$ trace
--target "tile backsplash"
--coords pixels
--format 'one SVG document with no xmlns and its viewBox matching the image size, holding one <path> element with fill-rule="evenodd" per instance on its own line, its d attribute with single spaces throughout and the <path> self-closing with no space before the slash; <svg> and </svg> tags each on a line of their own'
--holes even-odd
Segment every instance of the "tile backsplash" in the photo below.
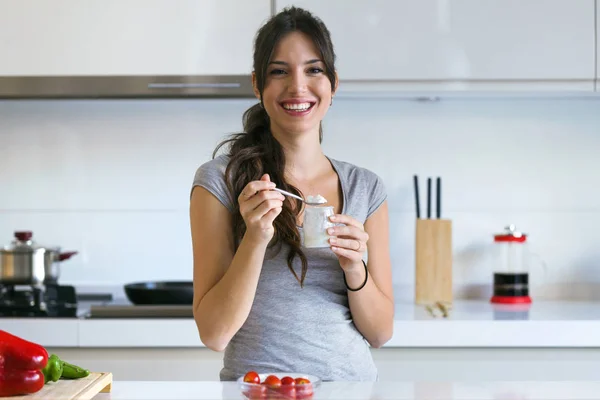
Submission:
<svg viewBox="0 0 600 400">
<path fill-rule="evenodd" d="M 466 99 L 423 103 L 404 100 L 362 100 L 336 99 L 324 124 L 324 150 L 329 156 L 365 166 L 382 176 L 389 194 L 391 246 L 394 278 L 399 297 L 412 297 L 414 274 L 414 210 L 412 176 L 417 173 L 421 179 L 421 198 L 424 206 L 426 177 L 443 177 L 443 217 L 453 219 L 454 273 L 457 296 L 488 297 L 492 270 L 490 263 L 492 235 L 511 222 L 530 235 L 530 247 L 535 260 L 532 272 L 532 295 L 540 297 L 600 298 L 600 232 L 600 104 L 600 100 Z M 241 115 L 253 100 L 185 100 L 1 101 L 0 106 L 0 243 L 9 243 L 14 230 L 32 230 L 38 242 L 81 252 L 62 266 L 61 282 L 79 285 L 114 285 L 143 280 L 192 279 L 192 262 L 188 215 L 189 193 L 195 169 L 210 158 L 215 145 L 227 134 L 241 129 Z"/>
</svg>

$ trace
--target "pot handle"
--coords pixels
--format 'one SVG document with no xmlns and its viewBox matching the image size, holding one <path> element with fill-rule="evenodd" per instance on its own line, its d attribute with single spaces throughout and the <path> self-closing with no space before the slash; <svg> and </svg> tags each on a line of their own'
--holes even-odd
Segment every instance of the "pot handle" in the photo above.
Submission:
<svg viewBox="0 0 600 400">
<path fill-rule="evenodd" d="M 70 251 L 72 252 L 67 252 L 59 253 L 57 262 L 58 261 L 64 261 L 70 259 L 70 258 L 79 253 L 76 251 Z"/>
</svg>

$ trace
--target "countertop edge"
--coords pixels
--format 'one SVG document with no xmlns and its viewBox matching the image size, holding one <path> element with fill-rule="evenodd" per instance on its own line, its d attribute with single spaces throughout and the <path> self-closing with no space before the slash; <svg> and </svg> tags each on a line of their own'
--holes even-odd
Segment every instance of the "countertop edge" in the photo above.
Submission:
<svg viewBox="0 0 600 400">
<path fill-rule="evenodd" d="M 395 320 L 393 337 L 381 348 L 468 348 L 472 347 L 491 348 L 540 348 L 549 347 L 560 348 L 600 348 L 600 320 L 516 320 L 508 321 L 486 320 L 464 320 L 437 319 L 433 320 Z M 47 347 L 80 348 L 206 348 L 201 342 L 193 319 L 27 319 L 12 318 L 1 320 L 0 328 Z"/>
</svg>

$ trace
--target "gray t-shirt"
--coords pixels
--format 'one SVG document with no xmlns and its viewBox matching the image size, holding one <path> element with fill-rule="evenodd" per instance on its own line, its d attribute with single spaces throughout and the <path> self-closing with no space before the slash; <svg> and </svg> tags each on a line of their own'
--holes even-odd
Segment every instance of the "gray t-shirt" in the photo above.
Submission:
<svg viewBox="0 0 600 400">
<path fill-rule="evenodd" d="M 308 268 L 303 289 L 286 265 L 288 246 L 279 246 L 267 250 L 250 314 L 242 327 L 236 334 L 225 349 L 224 366 L 220 373 L 220 380 L 234 380 L 251 370 L 261 373 L 267 372 L 302 373 L 314 375 L 325 381 L 376 381 L 378 376 L 368 343 L 354 325 L 343 279 L 343 273 L 336 256 L 329 248 L 302 248 L 308 260 Z M 384 183 L 375 173 L 348 163 L 328 158 L 339 177 L 343 194 L 343 208 L 342 213 L 353 217 L 362 223 L 379 208 L 386 198 Z M 207 189 L 230 211 L 234 211 L 233 196 L 226 187 L 224 173 L 229 157 L 221 155 L 199 167 L 194 178 L 193 186 L 199 185 Z M 302 267 L 297 256 L 293 265 L 299 277 Z"/>
</svg>

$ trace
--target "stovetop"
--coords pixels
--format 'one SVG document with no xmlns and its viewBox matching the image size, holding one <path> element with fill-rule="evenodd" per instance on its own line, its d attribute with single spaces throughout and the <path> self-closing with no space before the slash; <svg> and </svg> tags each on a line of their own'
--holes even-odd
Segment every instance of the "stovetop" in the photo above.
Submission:
<svg viewBox="0 0 600 400">
<path fill-rule="evenodd" d="M 193 318 L 192 305 L 134 305 L 126 298 L 114 297 L 110 294 L 77 293 L 74 286 L 56 284 L 39 286 L 24 286 L 0 285 L 0 318 L 6 317 L 29 318 L 83 318 L 88 319 L 113 318 Z"/>
<path fill-rule="evenodd" d="M 73 318 L 77 317 L 77 297 L 75 288 L 72 286 L 65 286 L 57 284 L 50 284 L 39 286 L 17 285 L 0 285 L 0 317 L 46 317 Z"/>
</svg>

